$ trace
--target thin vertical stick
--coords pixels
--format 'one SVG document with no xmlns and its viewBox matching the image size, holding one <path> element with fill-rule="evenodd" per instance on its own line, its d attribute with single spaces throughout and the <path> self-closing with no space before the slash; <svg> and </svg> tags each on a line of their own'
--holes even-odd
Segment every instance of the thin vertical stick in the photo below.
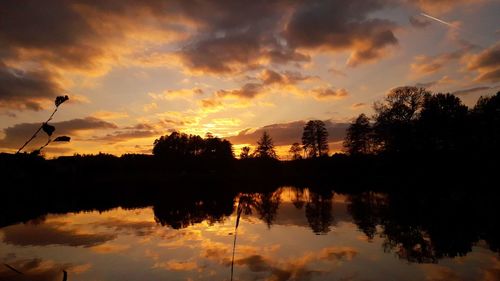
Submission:
<svg viewBox="0 0 500 281">
<path fill-rule="evenodd" d="M 230 280 L 232 281 L 233 280 L 234 264 L 235 250 L 236 246 L 237 234 L 237 230 L 239 225 L 239 221 L 241 216 L 242 210 L 242 208 L 240 204 L 241 203 L 240 199 L 238 200 L 237 213 L 237 218 L 235 228 L 233 246 L 232 258 L 231 267 L 231 276 Z"/>
</svg>

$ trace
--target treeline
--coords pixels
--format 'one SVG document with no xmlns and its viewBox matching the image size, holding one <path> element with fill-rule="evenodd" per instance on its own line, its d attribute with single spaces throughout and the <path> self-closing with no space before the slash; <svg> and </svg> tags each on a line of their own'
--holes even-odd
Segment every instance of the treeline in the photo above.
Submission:
<svg viewBox="0 0 500 281">
<path fill-rule="evenodd" d="M 493 96 L 487 97 L 481 97 L 473 108 L 469 108 L 457 97 L 451 94 L 434 94 L 422 88 L 410 87 L 401 87 L 392 90 L 381 102 L 375 103 L 374 108 L 375 114 L 371 119 L 364 114 L 359 115 L 347 130 L 347 134 L 344 143 L 346 151 L 349 155 L 386 154 L 392 155 L 399 154 L 417 154 L 456 153 L 460 154 L 483 153 L 492 153 L 497 154 L 500 150 L 500 92 Z"/>
</svg>

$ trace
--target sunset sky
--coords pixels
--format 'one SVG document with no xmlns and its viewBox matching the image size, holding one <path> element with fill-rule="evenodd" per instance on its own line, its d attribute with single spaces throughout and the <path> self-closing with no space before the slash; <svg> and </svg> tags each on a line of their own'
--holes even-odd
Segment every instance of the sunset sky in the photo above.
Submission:
<svg viewBox="0 0 500 281">
<path fill-rule="evenodd" d="M 5 0 L 0 3 L 0 141 L 0 151 L 15 152 L 51 113 L 55 96 L 69 94 L 70 101 L 62 105 L 51 124 L 56 127 L 56 135 L 72 136 L 71 144 L 53 144 L 46 149 L 47 155 L 71 155 L 75 153 L 150 153 L 155 139 L 174 130 L 203 136 L 208 132 L 231 140 L 238 155 L 241 145 L 254 143 L 264 130 L 269 131 L 284 158 L 290 143 L 299 142 L 304 124 L 309 119 L 325 120 L 330 136 L 330 153 L 339 150 L 347 123 L 360 113 L 372 114 L 371 104 L 382 98 L 391 88 L 404 85 L 425 87 L 435 92 L 453 92 L 471 107 L 479 96 L 496 93 L 500 88 L 500 0 L 346 0 L 312 1 L 288 0 L 278 1 L 189 1 L 183 0 L 159 1 L 109 0 L 43 1 Z M 29 151 L 43 143 L 46 137 L 41 133 Z"/>
</svg>

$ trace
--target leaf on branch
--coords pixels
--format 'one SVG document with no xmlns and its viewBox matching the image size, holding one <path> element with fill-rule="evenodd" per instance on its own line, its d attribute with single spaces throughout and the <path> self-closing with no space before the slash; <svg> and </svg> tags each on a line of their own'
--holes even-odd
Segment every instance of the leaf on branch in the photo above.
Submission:
<svg viewBox="0 0 500 281">
<path fill-rule="evenodd" d="M 59 136 L 52 141 L 56 142 L 69 142 L 71 138 L 68 136 Z"/>
<path fill-rule="evenodd" d="M 42 128 L 45 133 L 47 133 L 48 136 L 52 136 L 53 132 L 55 131 L 55 127 L 51 125 L 50 125 L 47 123 L 43 123 Z"/>
<path fill-rule="evenodd" d="M 57 96 L 55 100 L 55 103 L 56 107 L 57 107 L 66 101 L 70 99 L 69 98 L 66 94 L 65 96 Z"/>
</svg>

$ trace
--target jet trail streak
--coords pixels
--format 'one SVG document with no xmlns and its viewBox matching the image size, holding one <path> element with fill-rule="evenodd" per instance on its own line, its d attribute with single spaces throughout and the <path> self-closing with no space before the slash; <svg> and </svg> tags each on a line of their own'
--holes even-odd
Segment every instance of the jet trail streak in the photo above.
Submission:
<svg viewBox="0 0 500 281">
<path fill-rule="evenodd" d="M 452 27 L 454 27 L 454 25 L 445 21 L 439 19 L 424 13 L 421 13 L 421 15 L 434 20 L 446 25 Z"/>
</svg>

